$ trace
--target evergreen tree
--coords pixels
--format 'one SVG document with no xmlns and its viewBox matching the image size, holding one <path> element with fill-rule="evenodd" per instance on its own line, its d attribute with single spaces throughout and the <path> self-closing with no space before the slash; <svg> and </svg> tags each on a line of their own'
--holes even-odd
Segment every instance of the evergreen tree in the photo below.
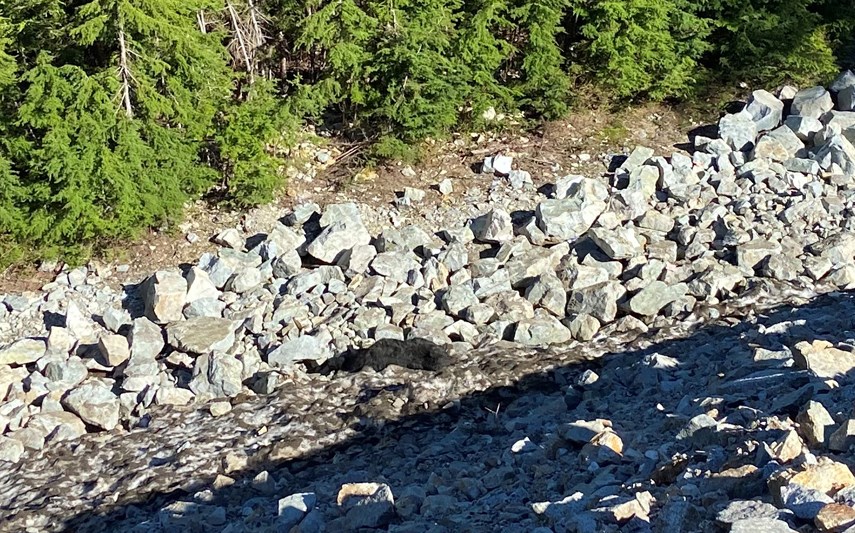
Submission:
<svg viewBox="0 0 855 533">
<path fill-rule="evenodd" d="M 577 71 L 585 77 L 592 78 L 618 96 L 627 97 L 644 94 L 656 99 L 668 96 L 684 96 L 690 92 L 696 82 L 699 69 L 698 61 L 709 48 L 705 41 L 709 34 L 708 23 L 692 12 L 692 3 L 685 0 L 572 0 L 572 12 L 582 20 L 578 30 L 581 41 L 577 47 Z"/>
</svg>

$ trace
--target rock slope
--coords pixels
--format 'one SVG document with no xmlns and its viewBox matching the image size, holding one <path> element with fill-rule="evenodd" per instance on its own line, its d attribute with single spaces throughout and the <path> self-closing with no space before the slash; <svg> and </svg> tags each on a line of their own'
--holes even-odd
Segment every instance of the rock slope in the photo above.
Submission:
<svg viewBox="0 0 855 533">
<path fill-rule="evenodd" d="M 855 113 L 846 108 L 855 77 L 845 72 L 830 87 L 754 92 L 743 110 L 720 119 L 717 138 L 694 137 L 692 155 L 659 156 L 642 146 L 613 162 L 613 173 L 595 177 L 569 175 L 538 193 L 529 174 L 503 155 L 487 158 L 482 166 L 531 207 L 510 210 L 497 205 L 457 227 L 393 226 L 371 235 L 356 204 L 301 205 L 265 235 L 247 237 L 231 229 L 214 237 L 220 249 L 185 267 L 157 272 L 118 293 L 85 268 L 64 271 L 37 295 L 7 295 L 0 306 L 0 421 L 0 475 L 9 530 L 244 531 L 600 531 L 618 528 L 745 531 L 842 530 L 855 522 L 855 480 L 847 464 L 855 430 L 850 382 L 854 359 L 849 295 L 838 292 L 807 305 L 809 296 L 855 287 L 855 232 L 850 217 L 855 201 Z M 418 203 L 423 191 L 408 190 L 396 202 L 401 210 Z"/>
</svg>

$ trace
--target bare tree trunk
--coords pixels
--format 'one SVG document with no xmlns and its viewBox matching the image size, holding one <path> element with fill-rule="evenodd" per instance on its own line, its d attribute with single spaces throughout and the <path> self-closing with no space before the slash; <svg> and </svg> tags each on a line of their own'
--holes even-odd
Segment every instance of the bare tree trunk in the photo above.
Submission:
<svg viewBox="0 0 855 533">
<path fill-rule="evenodd" d="M 201 33 L 206 34 L 207 32 L 207 23 L 206 23 L 204 11 L 200 10 L 197 14 L 197 20 L 200 30 Z"/>
<path fill-rule="evenodd" d="M 249 82 L 251 85 L 254 81 L 254 77 L 253 73 L 254 69 L 247 45 L 246 41 L 244 37 L 243 25 L 236 10 L 231 2 L 227 2 L 227 7 L 230 17 L 233 30 L 237 38 L 240 50 L 244 60 L 249 77 Z"/>
<path fill-rule="evenodd" d="M 130 88 L 132 76 L 128 59 L 128 53 L 125 40 L 125 36 L 123 27 L 120 23 L 118 37 L 119 41 L 120 55 L 119 75 L 121 84 L 122 102 L 127 117 L 133 118 L 133 109 L 131 99 L 131 92 Z"/>
</svg>

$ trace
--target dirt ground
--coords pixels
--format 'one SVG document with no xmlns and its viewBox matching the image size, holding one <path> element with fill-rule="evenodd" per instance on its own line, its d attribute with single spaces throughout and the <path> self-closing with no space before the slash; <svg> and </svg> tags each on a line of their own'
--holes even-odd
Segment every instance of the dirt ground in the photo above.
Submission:
<svg viewBox="0 0 855 533">
<path fill-rule="evenodd" d="M 458 134 L 445 142 L 428 145 L 425 156 L 407 172 L 407 165 L 392 162 L 375 168 L 361 167 L 357 149 L 344 145 L 328 144 L 333 159 L 311 181 L 291 179 L 275 202 L 244 212 L 228 211 L 200 200 L 188 208 L 184 224 L 162 231 L 152 230 L 135 242 L 109 246 L 97 254 L 87 265 L 112 285 L 136 282 L 155 270 L 196 261 L 201 254 L 217 247 L 209 239 L 224 229 L 238 227 L 248 235 L 266 231 L 296 204 L 312 200 L 322 206 L 331 203 L 349 201 L 370 205 L 391 204 L 404 187 L 417 187 L 428 193 L 417 209 L 429 210 L 461 200 L 465 191 L 489 185 L 492 178 L 478 173 L 477 168 L 486 156 L 501 153 L 514 156 L 514 167 L 529 171 L 535 184 L 554 182 L 555 178 L 567 174 L 602 175 L 612 154 L 628 153 L 636 145 L 649 146 L 662 156 L 686 148 L 691 130 L 717 120 L 717 103 L 695 103 L 690 106 L 670 106 L 663 104 L 648 104 L 617 110 L 588 109 L 577 110 L 565 119 L 541 124 L 530 131 L 492 134 Z M 0 294 L 36 291 L 52 280 L 64 264 L 26 264 L 13 266 L 0 273 Z M 434 186 L 446 177 L 452 181 L 454 192 L 448 197 L 441 196 Z M 199 236 L 195 243 L 188 242 L 188 232 Z"/>
</svg>

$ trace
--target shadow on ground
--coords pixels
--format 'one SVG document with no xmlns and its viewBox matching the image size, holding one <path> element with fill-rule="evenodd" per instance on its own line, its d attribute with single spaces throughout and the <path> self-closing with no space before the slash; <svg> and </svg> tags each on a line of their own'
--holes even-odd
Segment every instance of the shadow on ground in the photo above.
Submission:
<svg viewBox="0 0 855 533">
<path fill-rule="evenodd" d="M 229 487 L 188 492 L 135 494 L 133 499 L 80 512 L 63 523 L 67 531 L 158 531 L 154 524 L 173 524 L 162 531 L 218 531 L 230 523 L 235 531 L 260 531 L 275 524 L 277 499 L 295 493 L 316 492 L 319 503 L 333 507 L 339 486 L 346 482 L 388 482 L 396 496 L 419 486 L 429 494 L 451 495 L 458 505 L 392 517 L 390 525 L 412 523 L 415 531 L 522 531 L 534 524 L 545 524 L 530 508 L 535 501 L 557 501 L 581 489 L 596 490 L 638 481 L 637 490 L 652 486 L 651 477 L 666 487 L 677 475 L 662 476 L 663 456 L 686 453 L 689 463 L 716 472 L 725 467 L 713 454 L 694 451 L 767 435 L 770 428 L 751 428 L 751 421 L 770 415 L 793 417 L 808 398 L 823 398 L 832 404 L 843 399 L 849 388 L 829 390 L 826 384 L 806 371 L 791 368 L 792 360 L 785 357 L 757 360 L 758 346 L 769 352 L 787 352 L 797 341 L 823 339 L 837 344 L 855 342 L 850 321 L 855 305 L 851 292 L 823 295 L 800 307 L 782 306 L 757 314 L 756 321 L 728 317 L 694 330 L 686 337 L 650 343 L 652 331 L 594 361 L 542 350 L 516 359 L 513 353 L 485 353 L 481 367 L 498 374 L 541 368 L 545 371 L 527 371 L 511 384 L 464 396 L 460 401 L 409 414 L 398 420 L 385 420 L 374 405 L 395 399 L 396 390 L 364 390 L 364 401 L 354 411 L 336 413 L 360 428 L 358 436 L 338 445 L 286 461 L 252 460 L 244 470 L 228 474 L 237 481 Z M 601 480 L 580 461 L 580 449 L 552 436 L 557 425 L 579 419 L 591 420 L 598 417 L 609 419 L 626 445 L 639 451 L 660 450 L 660 459 L 652 462 L 626 457 L 607 468 L 612 479 Z M 725 442 L 674 439 L 690 417 L 718 408 L 720 418 L 749 429 L 726 433 Z M 226 523 L 213 527 L 195 527 L 162 509 L 180 502 L 196 502 L 203 510 L 216 505 L 230 509 Z M 762 479 L 755 477 L 722 490 L 730 497 L 747 497 L 755 489 L 763 493 Z M 541 449 L 536 462 L 509 451 L 512 445 L 525 436 Z M 658 369 L 648 362 L 663 355 L 676 359 L 687 372 L 675 378 L 673 369 Z M 275 489 L 262 489 L 252 478 L 266 470 L 277 483 Z M 604 377 L 590 386 L 579 387 L 576 381 L 588 369 Z M 766 461 L 760 452 L 746 456 L 746 463 Z M 336 522 L 326 531 L 340 531 L 344 522 Z M 419 375 L 430 381 L 437 374 L 425 372 Z M 438 375 L 459 370 L 453 365 Z"/>
</svg>

